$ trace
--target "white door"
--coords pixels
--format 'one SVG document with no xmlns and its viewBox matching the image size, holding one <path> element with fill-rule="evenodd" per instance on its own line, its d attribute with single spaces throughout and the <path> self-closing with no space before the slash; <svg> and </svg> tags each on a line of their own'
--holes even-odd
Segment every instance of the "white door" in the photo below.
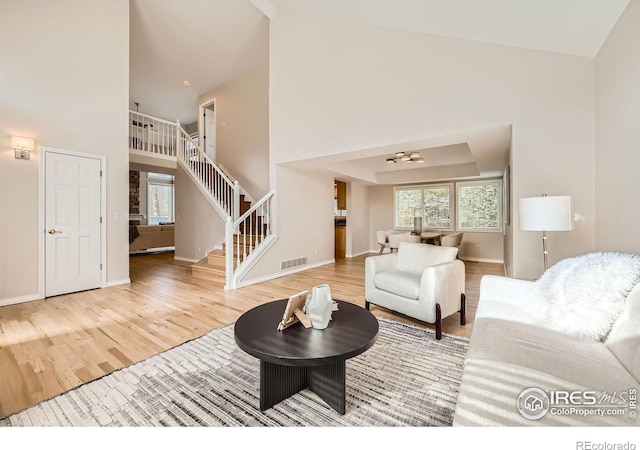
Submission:
<svg viewBox="0 0 640 450">
<path fill-rule="evenodd" d="M 47 152 L 45 162 L 45 297 L 101 287 L 101 240 L 100 236 L 101 186 L 100 177 L 101 161 L 97 159 Z"/>
<path fill-rule="evenodd" d="M 205 152 L 211 159 L 215 161 L 216 130 L 216 120 L 215 116 L 214 105 L 213 104 L 204 108 L 204 114 L 205 130 L 204 134 Z"/>
</svg>

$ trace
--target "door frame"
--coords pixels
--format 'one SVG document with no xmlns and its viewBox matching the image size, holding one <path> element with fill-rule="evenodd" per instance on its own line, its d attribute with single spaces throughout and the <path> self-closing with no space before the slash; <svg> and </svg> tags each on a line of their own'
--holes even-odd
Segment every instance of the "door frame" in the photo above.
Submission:
<svg viewBox="0 0 640 450">
<path fill-rule="evenodd" d="M 106 209 L 106 156 L 51 147 L 39 146 L 38 149 L 39 160 L 38 181 L 39 184 L 38 195 L 38 294 L 39 298 L 45 299 L 45 278 L 46 272 L 45 249 L 45 238 L 46 228 L 45 217 L 46 197 L 45 193 L 46 187 L 46 168 L 46 153 L 56 153 L 64 155 L 94 159 L 99 160 L 102 174 L 100 178 L 100 213 L 102 220 L 100 226 L 100 260 L 102 267 L 100 278 L 100 288 L 104 288 L 106 284 L 107 261 L 106 254 L 106 224 L 107 220 Z"/>
<path fill-rule="evenodd" d="M 203 139 L 204 134 L 206 125 L 203 118 L 204 116 L 204 111 L 208 106 L 213 105 L 216 122 L 216 129 L 217 127 L 217 116 L 218 112 L 216 102 L 216 98 L 206 101 L 199 105 L 198 116 L 198 143 L 203 152 L 206 154 L 206 144 L 205 139 Z M 214 155 L 212 155 L 212 161 L 216 162 L 217 144 L 217 131 L 216 134 L 216 142 L 214 148 Z"/>
</svg>

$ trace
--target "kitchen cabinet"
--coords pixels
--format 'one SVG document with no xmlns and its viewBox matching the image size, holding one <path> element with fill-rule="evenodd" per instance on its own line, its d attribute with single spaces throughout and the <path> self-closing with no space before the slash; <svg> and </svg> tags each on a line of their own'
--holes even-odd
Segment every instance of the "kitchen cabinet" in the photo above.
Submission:
<svg viewBox="0 0 640 450">
<path fill-rule="evenodd" d="M 335 209 L 342 210 L 347 210 L 346 189 L 346 183 L 339 181 L 335 181 L 335 190 L 334 188 L 335 197 L 337 200 L 337 208 Z"/>
<path fill-rule="evenodd" d="M 346 226 L 341 224 L 335 224 L 335 258 L 336 260 L 345 258 L 346 250 Z"/>
</svg>

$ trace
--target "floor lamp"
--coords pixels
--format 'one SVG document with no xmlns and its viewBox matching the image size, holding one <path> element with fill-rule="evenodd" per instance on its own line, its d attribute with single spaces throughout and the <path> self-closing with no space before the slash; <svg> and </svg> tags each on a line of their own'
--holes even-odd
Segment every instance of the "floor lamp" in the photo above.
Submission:
<svg viewBox="0 0 640 450">
<path fill-rule="evenodd" d="M 521 198 L 519 202 L 519 221 L 521 230 L 530 231 L 542 231 L 544 264 L 544 270 L 548 270 L 547 231 L 569 231 L 574 229 L 573 218 L 572 201 L 571 196 L 548 196 L 543 193 L 541 197 Z"/>
</svg>

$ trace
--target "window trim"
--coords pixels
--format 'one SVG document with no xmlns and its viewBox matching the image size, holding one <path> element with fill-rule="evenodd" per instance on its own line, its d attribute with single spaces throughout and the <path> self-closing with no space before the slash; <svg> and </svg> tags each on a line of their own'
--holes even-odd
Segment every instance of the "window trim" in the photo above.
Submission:
<svg viewBox="0 0 640 450">
<path fill-rule="evenodd" d="M 148 172 L 148 174 L 146 183 L 147 209 L 146 213 L 147 217 L 147 225 L 152 217 L 150 212 L 149 191 L 151 185 L 164 186 L 169 186 L 172 188 L 171 191 L 172 198 L 171 203 L 171 216 L 169 222 L 175 222 L 176 211 L 175 200 L 175 175 L 170 179 L 165 178 L 161 178 L 150 176 Z"/>
<path fill-rule="evenodd" d="M 456 224 L 456 214 L 454 197 L 455 195 L 455 182 L 445 182 L 443 183 L 433 183 L 416 185 L 402 186 L 398 186 L 394 187 L 394 219 L 393 217 L 394 225 L 394 229 L 399 230 L 413 230 L 413 224 L 410 226 L 398 226 L 397 223 L 398 212 L 397 195 L 397 191 L 418 190 L 424 191 L 424 189 L 442 187 L 449 187 L 449 200 L 450 222 L 450 226 L 445 228 L 437 228 L 427 227 L 423 215 L 423 230 L 446 231 L 454 231 Z M 421 204 L 424 204 L 423 192 L 422 195 Z"/>
<path fill-rule="evenodd" d="M 461 232 L 480 233 L 503 233 L 504 227 L 503 219 L 504 215 L 503 208 L 504 204 L 503 193 L 503 179 L 491 178 L 493 179 L 488 179 L 468 181 L 456 182 L 456 230 Z M 498 199 L 497 212 L 498 215 L 497 220 L 498 227 L 494 229 L 461 227 L 460 220 L 461 214 L 459 214 L 460 204 L 460 187 L 473 186 L 489 185 L 489 184 L 495 185 Z"/>
</svg>

